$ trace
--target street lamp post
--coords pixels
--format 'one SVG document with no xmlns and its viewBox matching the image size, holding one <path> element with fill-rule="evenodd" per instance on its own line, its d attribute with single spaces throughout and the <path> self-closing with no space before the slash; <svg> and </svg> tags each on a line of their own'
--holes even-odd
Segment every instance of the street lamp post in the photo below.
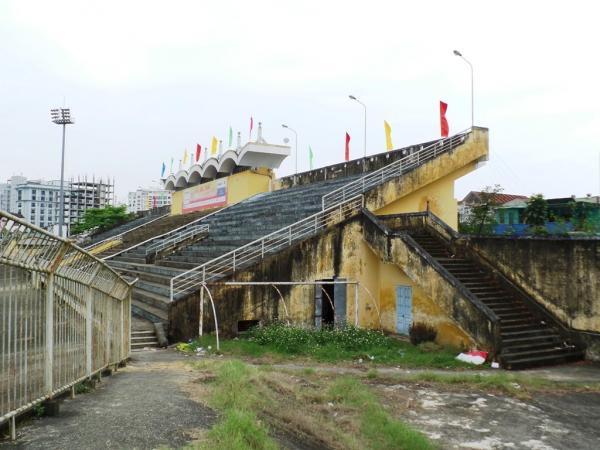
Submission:
<svg viewBox="0 0 600 450">
<path fill-rule="evenodd" d="M 362 105 L 364 109 L 364 156 L 366 159 L 367 145 L 367 110 L 366 105 L 354 96 L 353 95 L 349 95 L 350 99 L 355 101 Z"/>
<path fill-rule="evenodd" d="M 65 146 L 65 142 L 66 124 L 74 124 L 74 120 L 70 117 L 70 108 L 59 108 L 57 109 L 51 109 L 51 119 L 53 123 L 63 126 L 62 135 L 61 171 L 60 186 L 59 227 L 59 236 L 63 237 L 64 210 L 64 168 Z"/>
<path fill-rule="evenodd" d="M 296 131 L 287 125 L 282 123 L 282 127 L 287 129 L 291 131 L 295 134 L 295 174 L 299 173 L 298 172 L 298 136 Z"/>
<path fill-rule="evenodd" d="M 474 84 L 473 67 L 471 63 L 457 50 L 454 50 L 453 53 L 461 58 L 468 64 L 470 68 L 471 80 L 471 108 L 472 124 L 472 128 L 474 125 Z"/>
</svg>

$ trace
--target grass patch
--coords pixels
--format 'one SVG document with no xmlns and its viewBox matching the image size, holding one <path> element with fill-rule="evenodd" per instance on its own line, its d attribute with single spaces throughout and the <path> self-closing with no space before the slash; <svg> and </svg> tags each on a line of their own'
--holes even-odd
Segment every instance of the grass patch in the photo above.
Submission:
<svg viewBox="0 0 600 450">
<path fill-rule="evenodd" d="M 210 401 L 211 406 L 223 412 L 222 420 L 207 433 L 207 440 L 201 448 L 215 450 L 278 449 L 276 443 L 269 437 L 267 428 L 256 417 L 255 410 L 259 408 L 260 401 L 252 384 L 252 380 L 256 370 L 248 367 L 239 361 L 234 360 L 225 362 L 218 366 L 213 390 Z"/>
<path fill-rule="evenodd" d="M 232 356 L 258 358 L 268 357 L 276 361 L 293 358 L 306 358 L 320 362 L 331 363 L 346 361 L 360 361 L 371 364 L 396 365 L 412 368 L 474 368 L 473 366 L 456 360 L 457 349 L 441 348 L 433 352 L 430 348 L 420 348 L 403 341 L 392 338 L 376 331 L 360 329 L 352 326 L 331 329 L 325 328 L 320 330 L 277 323 L 264 327 L 258 327 L 249 331 L 241 338 L 221 341 L 221 352 Z M 178 348 L 183 351 L 194 352 L 200 347 L 210 352 L 215 350 L 215 336 L 204 336 L 186 344 L 179 344 Z"/>
<path fill-rule="evenodd" d="M 494 391 L 523 399 L 531 398 L 531 394 L 538 392 L 556 392 L 581 391 L 596 392 L 600 391 L 600 383 L 587 383 L 568 381 L 555 381 L 537 377 L 526 376 L 501 372 L 484 374 L 456 373 L 443 374 L 431 372 L 422 372 L 408 376 L 404 375 L 385 377 L 378 377 L 379 382 L 388 377 L 395 382 L 402 381 L 430 383 L 440 385 L 453 385 L 464 388 L 473 388 L 488 392 Z"/>
<path fill-rule="evenodd" d="M 434 447 L 426 437 L 409 426 L 391 417 L 381 404 L 374 392 L 357 378 L 332 374 L 322 374 L 315 370 L 299 371 L 293 374 L 276 371 L 262 371 L 236 360 L 224 360 L 206 359 L 193 363 L 196 370 L 202 373 L 203 388 L 198 387 L 197 380 L 189 386 L 193 389 L 200 389 L 203 398 L 208 398 L 209 405 L 222 412 L 222 420 L 193 448 L 212 449 L 268 449 L 279 448 L 277 443 L 269 436 L 269 430 L 276 430 L 282 446 L 286 447 L 289 436 L 310 446 L 349 450 L 380 449 L 429 449 Z"/>
<path fill-rule="evenodd" d="M 393 419 L 383 408 L 374 394 L 357 379 L 350 377 L 342 377 L 335 381 L 329 391 L 332 400 L 358 408 L 360 420 L 360 430 L 364 437 L 369 443 L 371 448 L 386 450 L 390 449 L 423 450 L 435 448 L 433 444 L 422 434 L 406 424 Z"/>
</svg>

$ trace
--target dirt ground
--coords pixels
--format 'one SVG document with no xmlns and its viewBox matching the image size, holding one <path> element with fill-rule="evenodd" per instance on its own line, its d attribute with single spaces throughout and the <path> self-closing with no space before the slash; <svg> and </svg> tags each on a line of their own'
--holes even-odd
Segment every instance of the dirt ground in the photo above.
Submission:
<svg viewBox="0 0 600 450">
<path fill-rule="evenodd" d="M 125 368 L 104 380 L 94 392 L 63 401 L 60 416 L 23 421 L 18 427 L 18 441 L 0 441 L 0 449 L 130 449 L 179 448 L 197 439 L 216 422 L 216 414 L 202 404 L 202 398 L 193 394 L 193 386 L 198 386 L 198 374 L 186 363 L 199 357 L 186 357 L 172 350 L 135 352 L 132 362 Z M 427 435 L 443 449 L 510 449 L 557 450 L 600 449 L 600 393 L 581 392 L 536 394 L 531 400 L 521 400 L 507 395 L 468 389 L 464 387 L 393 381 L 384 381 L 375 379 L 367 380 L 391 415 L 410 424 Z M 600 371 L 596 365 L 558 367 L 534 372 L 535 376 L 574 381 L 597 381 L 600 377 Z M 275 437 L 282 447 L 295 449 L 316 448 L 313 442 L 300 442 L 275 430 Z M 319 368 L 328 372 L 359 374 L 360 369 Z M 296 366 L 282 366 L 279 370 L 297 370 Z M 303 378 L 300 370 L 294 378 Z"/>
</svg>

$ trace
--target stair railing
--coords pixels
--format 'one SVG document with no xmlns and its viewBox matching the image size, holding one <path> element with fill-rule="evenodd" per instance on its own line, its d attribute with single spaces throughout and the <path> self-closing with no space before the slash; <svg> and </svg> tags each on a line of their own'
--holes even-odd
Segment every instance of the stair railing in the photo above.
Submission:
<svg viewBox="0 0 600 450">
<path fill-rule="evenodd" d="M 118 240 L 122 241 L 123 236 L 132 232 L 140 228 L 151 224 L 170 215 L 168 212 L 167 214 L 161 215 L 157 217 L 118 234 L 104 239 L 88 246 L 84 247 L 84 251 L 85 250 L 95 255 L 95 250 L 110 241 Z"/>
<path fill-rule="evenodd" d="M 171 278 L 170 283 L 170 302 L 179 296 L 195 291 L 204 283 L 224 277 L 249 264 L 262 260 L 266 255 L 290 246 L 294 243 L 317 234 L 321 230 L 341 222 L 359 213 L 364 206 L 364 192 L 400 175 L 463 144 L 472 129 L 468 129 L 429 145 L 341 187 L 323 196 L 321 211 L 214 259 Z"/>
<path fill-rule="evenodd" d="M 324 229 L 340 223 L 356 215 L 362 209 L 364 198 L 361 194 L 347 200 L 292 224 L 256 240 L 174 277 L 170 281 L 170 301 L 178 296 L 195 291 L 204 283 L 229 275 L 240 269 L 264 259 L 266 255 L 272 254 L 314 235 Z"/>
<path fill-rule="evenodd" d="M 186 240 L 191 239 L 200 235 L 207 235 L 209 232 L 209 224 L 197 224 L 193 226 L 183 229 L 171 236 L 148 246 L 145 251 L 146 257 L 157 254 L 165 250 L 176 247 L 180 243 Z"/>
<path fill-rule="evenodd" d="M 439 155 L 455 148 L 464 142 L 471 129 L 467 129 L 452 136 L 429 145 L 404 157 L 366 175 L 358 179 L 348 183 L 324 195 L 322 199 L 322 208 L 323 210 L 347 199 L 363 193 L 373 188 L 401 175 L 406 172 L 426 162 L 435 158 Z"/>
</svg>

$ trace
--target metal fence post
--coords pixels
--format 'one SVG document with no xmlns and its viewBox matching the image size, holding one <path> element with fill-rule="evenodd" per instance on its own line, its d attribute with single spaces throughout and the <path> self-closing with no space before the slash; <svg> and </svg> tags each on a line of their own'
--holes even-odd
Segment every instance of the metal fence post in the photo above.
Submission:
<svg viewBox="0 0 600 450">
<path fill-rule="evenodd" d="M 54 332 L 54 319 L 53 315 L 54 311 L 54 273 L 50 273 L 47 278 L 46 288 L 47 290 L 46 294 L 45 341 L 46 345 L 45 354 L 44 381 L 45 390 L 48 395 L 52 395 L 53 387 L 53 362 Z"/>
<path fill-rule="evenodd" d="M 359 286 L 357 282 L 355 285 L 354 295 L 355 299 L 354 298 L 355 310 L 355 327 L 359 327 L 359 317 L 358 313 L 359 305 L 359 297 L 358 299 Z"/>
<path fill-rule="evenodd" d="M 86 353 L 86 375 L 91 378 L 92 370 L 92 342 L 93 320 L 93 303 L 92 288 L 88 287 L 86 291 L 85 297 L 86 311 L 86 333 L 85 337 Z"/>
</svg>

